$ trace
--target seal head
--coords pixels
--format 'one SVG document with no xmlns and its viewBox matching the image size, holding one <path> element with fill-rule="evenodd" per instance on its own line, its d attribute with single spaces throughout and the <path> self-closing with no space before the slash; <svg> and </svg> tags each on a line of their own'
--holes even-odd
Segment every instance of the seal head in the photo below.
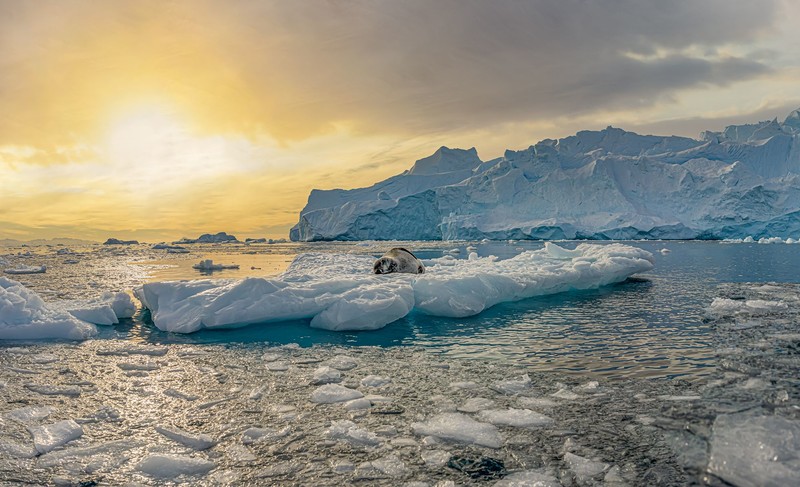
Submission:
<svg viewBox="0 0 800 487">
<path fill-rule="evenodd" d="M 421 262 L 409 251 L 403 248 L 393 248 L 374 262 L 373 271 L 376 274 L 401 273 L 424 273 L 425 268 Z"/>
</svg>

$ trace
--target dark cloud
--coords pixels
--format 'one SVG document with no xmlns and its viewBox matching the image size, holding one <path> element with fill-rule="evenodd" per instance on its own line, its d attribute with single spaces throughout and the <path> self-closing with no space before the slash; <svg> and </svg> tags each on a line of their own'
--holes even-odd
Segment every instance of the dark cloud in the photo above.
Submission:
<svg viewBox="0 0 800 487">
<path fill-rule="evenodd" d="M 10 138 L 32 127 L 56 135 L 91 126 L 93 116 L 82 107 L 100 103 L 113 103 L 125 89 L 160 90 L 189 108 L 197 118 L 234 131 L 266 131 L 283 139 L 298 139 L 330 130 L 333 125 L 344 123 L 357 131 L 415 134 L 472 129 L 502 122 L 545 120 L 560 115 L 584 116 L 601 110 L 635 108 L 666 100 L 687 88 L 728 85 L 770 73 L 774 61 L 755 45 L 770 36 L 782 9 L 779 0 L 734 3 L 724 0 L 615 0 L 479 1 L 471 0 L 253 1 L 91 2 L 21 2 L 0 0 L 0 107 L 0 137 Z M 737 57 L 723 52 L 752 52 Z"/>
</svg>

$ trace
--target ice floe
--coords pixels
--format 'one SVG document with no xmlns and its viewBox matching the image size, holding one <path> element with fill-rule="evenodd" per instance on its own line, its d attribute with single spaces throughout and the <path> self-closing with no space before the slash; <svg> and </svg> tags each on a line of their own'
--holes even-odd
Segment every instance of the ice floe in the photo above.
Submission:
<svg viewBox="0 0 800 487">
<path fill-rule="evenodd" d="M 311 399 L 312 402 L 325 404 L 332 403 L 343 402 L 364 397 L 362 393 L 354 389 L 352 389 L 336 384 L 326 384 L 321 386 L 312 392 Z"/>
<path fill-rule="evenodd" d="M 498 429 L 493 425 L 476 421 L 468 416 L 460 413 L 443 413 L 432 417 L 425 421 L 411 424 L 415 434 L 422 436 L 430 435 L 445 440 L 460 443 L 472 444 L 494 448 L 500 448 L 505 440 Z"/>
<path fill-rule="evenodd" d="M 183 455 L 153 454 L 143 459 L 136 467 L 138 470 L 150 476 L 159 478 L 170 479 L 183 475 L 188 475 L 192 476 L 206 474 L 217 466 L 214 462 L 200 458 L 196 458 Z"/>
<path fill-rule="evenodd" d="M 200 434 L 191 433 L 173 426 L 155 426 L 155 430 L 159 433 L 168 438 L 196 450 L 204 450 L 216 445 L 217 441 L 213 439 L 210 435 L 200 433 Z"/>
<path fill-rule="evenodd" d="M 35 274 L 46 273 L 46 266 L 34 266 L 22 265 L 15 268 L 4 269 L 4 272 L 8 274 L 14 275 Z"/>
<path fill-rule="evenodd" d="M 510 259 L 499 261 L 492 256 L 473 260 L 435 259 L 429 262 L 428 272 L 422 275 L 375 275 L 371 273 L 372 256 L 346 254 L 302 254 L 296 257 L 286 272 L 277 279 L 214 280 L 148 283 L 135 291 L 136 296 L 149 311 L 156 326 L 165 331 L 188 333 L 205 328 L 219 328 L 302 319 L 310 320 L 311 326 L 332 330 L 371 330 L 380 328 L 406 315 L 414 309 L 431 315 L 451 317 L 471 316 L 499 303 L 577 289 L 589 289 L 622 281 L 633 274 L 652 269 L 653 256 L 648 251 L 620 244 L 601 245 L 581 244 L 574 250 L 567 250 L 548 242 L 543 249 L 524 252 Z"/>
<path fill-rule="evenodd" d="M 83 428 L 73 420 L 65 420 L 55 423 L 46 425 L 32 426 L 27 428 L 33 437 L 34 446 L 39 453 L 46 453 L 69 442 L 79 438 L 83 435 Z"/>
<path fill-rule="evenodd" d="M 708 464 L 708 471 L 734 485 L 797 485 L 800 480 L 800 421 L 788 419 L 777 416 L 751 416 L 746 413 L 718 416 L 714 422 L 710 453 Z"/>
<path fill-rule="evenodd" d="M 56 338 L 76 340 L 81 340 L 92 336 L 97 333 L 95 326 L 79 319 L 64 311 L 57 310 L 47 305 L 38 294 L 15 281 L 0 276 L 0 339 L 51 339 Z"/>
<path fill-rule="evenodd" d="M 515 409 L 511 408 L 506 410 L 483 410 L 478 413 L 478 419 L 496 425 L 502 425 L 518 427 L 531 428 L 546 426 L 553 424 L 553 419 L 542 414 L 526 409 Z"/>
<path fill-rule="evenodd" d="M 376 446 L 380 444 L 380 439 L 373 433 L 359 426 L 353 422 L 348 420 L 341 420 L 339 421 L 333 421 L 326 432 L 326 436 L 334 440 L 347 442 L 352 445 L 361 446 Z"/>
<path fill-rule="evenodd" d="M 313 374 L 311 382 L 313 384 L 323 384 L 336 383 L 342 381 L 341 372 L 338 370 L 328 366 L 323 366 L 316 369 Z"/>
</svg>

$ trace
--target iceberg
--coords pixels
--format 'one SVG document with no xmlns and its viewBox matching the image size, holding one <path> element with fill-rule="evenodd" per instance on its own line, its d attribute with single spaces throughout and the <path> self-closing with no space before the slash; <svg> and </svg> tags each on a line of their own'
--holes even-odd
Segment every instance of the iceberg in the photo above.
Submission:
<svg viewBox="0 0 800 487">
<path fill-rule="evenodd" d="M 239 240 L 235 236 L 227 234 L 226 232 L 220 232 L 216 234 L 204 234 L 195 239 L 183 238 L 178 241 L 172 243 L 176 245 L 189 244 L 194 244 L 198 243 L 202 244 L 209 243 L 239 243 Z"/>
<path fill-rule="evenodd" d="M 786 238 L 800 234 L 800 126 L 796 110 L 782 122 L 775 120 L 726 128 L 721 132 L 703 132 L 698 140 L 684 137 L 642 135 L 611 127 L 598 131 L 585 131 L 557 140 L 545 139 L 526 149 L 506 151 L 503 156 L 483 163 L 474 150 L 440 148 L 430 157 L 417 161 L 411 169 L 366 188 L 352 189 L 312 190 L 296 225 L 290 231 L 291 241 L 341 240 L 578 239 L 665 239 Z"/>
<path fill-rule="evenodd" d="M 204 271 L 213 271 L 229 269 L 239 269 L 239 265 L 235 264 L 216 264 L 210 259 L 200 261 L 199 263 L 193 265 L 192 267 L 197 270 Z"/>
<path fill-rule="evenodd" d="M 147 283 L 133 292 L 150 312 L 154 325 L 164 331 L 189 333 L 204 329 L 237 327 L 257 323 L 265 324 L 294 320 L 310 320 L 311 326 L 331 330 L 371 330 L 378 329 L 415 311 L 435 316 L 454 317 L 472 316 L 499 303 L 573 290 L 590 289 L 623 281 L 631 275 L 653 269 L 653 255 L 641 249 L 621 244 L 600 245 L 582 244 L 573 250 L 566 250 L 548 242 L 542 250 L 524 252 L 513 258 L 500 261 L 493 257 L 477 258 L 473 260 L 435 259 L 425 263 L 429 270 L 424 274 L 399 274 L 377 275 L 371 273 L 373 257 L 363 255 L 310 253 L 297 256 L 287 270 L 276 279 L 250 278 L 239 280 L 206 280 Z"/>
<path fill-rule="evenodd" d="M 94 325 L 79 319 L 65 311 L 59 311 L 47 305 L 38 295 L 18 282 L 0 276 L 0 339 L 60 339 L 81 340 L 93 336 L 97 331 Z"/>
<path fill-rule="evenodd" d="M 123 292 L 107 292 L 97 298 L 79 301 L 65 301 L 53 303 L 45 303 L 38 294 L 15 281 L 0 276 L 0 339 L 59 339 L 82 340 L 97 334 L 96 325 L 110 325 L 117 324 L 121 318 L 130 318 L 135 314 L 136 308 L 130 295 Z"/>
</svg>

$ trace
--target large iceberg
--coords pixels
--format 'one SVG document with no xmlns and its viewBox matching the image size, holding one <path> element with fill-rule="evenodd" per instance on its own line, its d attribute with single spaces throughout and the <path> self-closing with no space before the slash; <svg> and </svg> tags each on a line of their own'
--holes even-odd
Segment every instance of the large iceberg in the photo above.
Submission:
<svg viewBox="0 0 800 487">
<path fill-rule="evenodd" d="M 522 151 L 506 151 L 505 156 L 483 163 L 475 151 L 441 148 L 430 157 L 417 161 L 412 169 L 367 188 L 348 190 L 313 190 L 290 236 L 294 241 L 385 239 L 426 240 L 447 239 L 716 239 L 772 236 L 795 237 L 800 233 L 800 109 L 791 113 L 782 124 L 776 120 L 725 128 L 722 132 L 703 132 L 699 140 L 682 137 L 645 136 L 610 127 L 600 131 L 584 131 L 559 140 L 546 139 Z"/>
<path fill-rule="evenodd" d="M 207 280 L 147 283 L 135 291 L 136 296 L 150 312 L 154 325 L 165 331 L 189 333 L 205 328 L 223 328 L 310 318 L 312 327 L 334 330 L 375 330 L 405 316 L 413 310 L 435 316 L 462 317 L 474 315 L 498 303 L 577 289 L 588 289 L 623 281 L 630 275 L 652 269 L 653 257 L 649 252 L 622 244 L 600 245 L 582 244 L 570 251 L 547 242 L 543 249 L 525 252 L 513 258 L 500 261 L 493 257 L 458 260 L 448 256 L 426 262 L 427 272 L 421 275 L 403 274 L 372 275 L 372 256 L 346 254 L 300 254 L 283 275 L 275 279 L 251 278 L 240 280 Z"/>
</svg>

